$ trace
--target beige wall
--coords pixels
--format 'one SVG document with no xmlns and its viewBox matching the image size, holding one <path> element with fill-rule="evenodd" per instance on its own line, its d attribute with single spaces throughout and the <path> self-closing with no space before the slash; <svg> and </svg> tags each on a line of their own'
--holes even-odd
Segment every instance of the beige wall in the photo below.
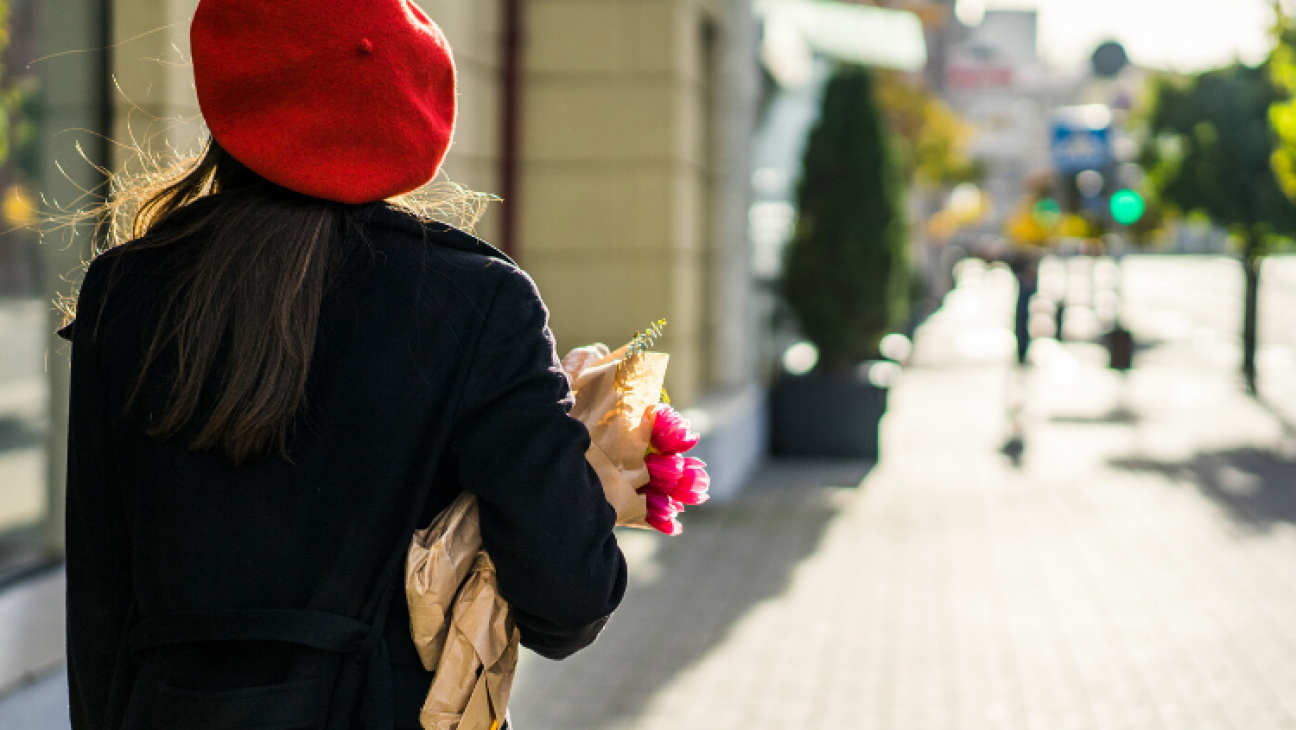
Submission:
<svg viewBox="0 0 1296 730">
<path fill-rule="evenodd" d="M 617 345 L 658 317 L 670 321 L 660 347 L 673 355 L 667 386 L 684 406 L 696 400 L 708 382 L 704 342 L 707 332 L 709 251 L 715 244 L 711 221 L 711 156 L 707 146 L 709 117 L 703 95 L 707 88 L 702 39 L 704 23 L 715 20 L 710 2 L 694 0 L 646 0 L 631 3 L 602 0 L 533 0 L 529 7 L 524 136 L 524 180 L 520 252 L 523 266 L 535 277 L 550 307 L 561 349 L 597 340 Z"/>
<path fill-rule="evenodd" d="M 138 146 L 159 155 L 173 150 L 183 153 L 193 152 L 199 143 L 202 127 L 189 60 L 188 29 L 197 0 L 134 0 L 112 3 L 115 46 L 112 53 L 113 73 L 116 84 L 111 101 L 114 112 L 111 136 L 114 143 L 113 169 L 118 170 L 129 161 L 136 166 L 134 148 Z"/>
<path fill-rule="evenodd" d="M 500 86 L 500 2 L 496 0 L 416 0 L 442 29 L 454 50 L 458 77 L 459 111 L 454 142 L 439 179 L 452 181 L 482 193 L 499 194 Z M 476 228 L 476 234 L 490 241 L 498 240 L 500 203 L 489 205 L 487 214 Z"/>
</svg>

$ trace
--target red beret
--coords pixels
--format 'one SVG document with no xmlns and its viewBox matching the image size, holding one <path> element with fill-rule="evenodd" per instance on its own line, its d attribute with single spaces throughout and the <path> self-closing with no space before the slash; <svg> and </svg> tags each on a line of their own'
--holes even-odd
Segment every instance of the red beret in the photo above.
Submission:
<svg viewBox="0 0 1296 730">
<path fill-rule="evenodd" d="M 450 48 L 439 28 L 410 0 L 200 0 L 191 26 L 191 51 L 199 105 L 214 139 L 241 163 L 271 182 L 304 194 L 345 203 L 372 202 L 418 189 L 435 177 L 450 145 L 456 116 L 455 70 Z"/>
</svg>

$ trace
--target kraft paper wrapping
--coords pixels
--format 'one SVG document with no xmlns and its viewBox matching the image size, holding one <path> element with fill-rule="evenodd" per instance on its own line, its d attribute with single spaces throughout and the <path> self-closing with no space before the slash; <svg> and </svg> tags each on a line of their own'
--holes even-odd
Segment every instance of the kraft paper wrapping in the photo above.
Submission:
<svg viewBox="0 0 1296 730">
<path fill-rule="evenodd" d="M 494 566 L 485 552 L 479 552 L 470 575 L 456 598 L 448 636 L 428 695 L 420 714 L 420 723 L 424 730 L 496 730 L 504 718 L 518 659 L 519 633 L 514 624 L 507 602 L 499 595 Z"/>
<path fill-rule="evenodd" d="M 626 356 L 627 348 L 623 347 L 590 362 L 590 351 L 607 351 L 602 345 L 577 349 L 564 358 L 564 369 L 570 374 L 569 363 L 583 365 L 572 378 L 576 402 L 570 414 L 586 425 L 591 437 L 591 445 L 586 454 L 587 459 L 599 476 L 607 499 L 616 511 L 618 525 L 652 529 L 646 522 L 646 499 L 636 491 L 650 480 L 644 460 L 651 438 L 652 424 L 643 420 L 646 410 L 659 402 L 669 358 L 666 354 L 644 352 Z"/>
<path fill-rule="evenodd" d="M 425 669 L 437 670 L 419 719 L 424 730 L 496 730 L 503 720 L 518 659 L 519 635 L 507 603 L 498 593 L 495 567 L 482 549 L 476 498 L 465 492 L 425 529 L 416 532 L 406 559 L 406 595 L 411 617 L 411 633 Z"/>
<path fill-rule="evenodd" d="M 466 492 L 435 518 L 429 527 L 415 532 L 406 560 L 405 590 L 410 611 L 412 637 L 424 668 L 430 671 L 436 669 L 445 641 L 456 595 L 466 579 L 482 546 L 476 499 Z"/>
</svg>

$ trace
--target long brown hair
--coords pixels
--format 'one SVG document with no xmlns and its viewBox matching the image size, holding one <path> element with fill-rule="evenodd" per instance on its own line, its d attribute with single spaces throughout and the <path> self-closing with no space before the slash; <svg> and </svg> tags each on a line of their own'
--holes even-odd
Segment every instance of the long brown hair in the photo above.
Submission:
<svg viewBox="0 0 1296 730">
<path fill-rule="evenodd" d="M 287 459 L 292 425 L 304 402 L 321 307 L 332 268 L 331 242 L 353 223 L 358 208 L 293 193 L 254 174 L 211 139 L 199 158 L 170 167 L 170 174 L 136 175 L 124 184 L 118 179 L 114 197 L 100 214 L 107 223 L 104 249 L 159 248 L 186 241 L 186 247 L 160 295 L 160 314 L 126 407 L 133 410 L 145 392 L 155 365 L 163 358 L 174 367 L 167 404 L 147 431 L 157 438 L 175 437 L 197 420 L 205 417 L 188 447 L 222 453 L 237 465 L 276 453 Z M 450 185 L 452 189 L 390 201 L 425 219 L 450 211 L 471 226 L 480 215 L 486 197 Z"/>
<path fill-rule="evenodd" d="M 137 405 L 156 362 L 166 353 L 174 358 L 175 367 L 167 406 L 149 427 L 149 434 L 163 439 L 177 435 L 199 416 L 200 404 L 215 377 L 220 385 L 204 422 L 190 443 L 191 449 L 221 451 L 237 464 L 277 451 L 286 458 L 291 425 L 303 402 L 329 263 L 329 245 L 343 216 L 342 205 L 294 194 L 255 175 L 212 141 L 192 169 L 139 203 L 128 248 L 155 248 L 191 242 L 161 293 L 160 314 L 127 404 L 128 411 Z M 210 205 L 191 205 L 211 195 Z M 215 372 L 220 354 L 222 372 Z"/>
</svg>

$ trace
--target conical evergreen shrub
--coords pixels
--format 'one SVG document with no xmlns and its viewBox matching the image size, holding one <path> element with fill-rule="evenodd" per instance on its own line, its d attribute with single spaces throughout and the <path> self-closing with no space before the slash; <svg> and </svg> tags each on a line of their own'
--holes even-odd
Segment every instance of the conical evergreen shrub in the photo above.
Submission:
<svg viewBox="0 0 1296 730">
<path fill-rule="evenodd" d="M 825 89 L 820 120 L 810 136 L 798 191 L 799 219 L 785 254 L 782 295 L 798 317 L 804 335 L 820 349 L 820 369 L 843 372 L 865 360 L 877 357 L 879 340 L 907 316 L 910 279 L 904 206 L 904 187 L 874 95 L 871 74 L 863 67 L 845 64 L 837 69 Z"/>
</svg>

